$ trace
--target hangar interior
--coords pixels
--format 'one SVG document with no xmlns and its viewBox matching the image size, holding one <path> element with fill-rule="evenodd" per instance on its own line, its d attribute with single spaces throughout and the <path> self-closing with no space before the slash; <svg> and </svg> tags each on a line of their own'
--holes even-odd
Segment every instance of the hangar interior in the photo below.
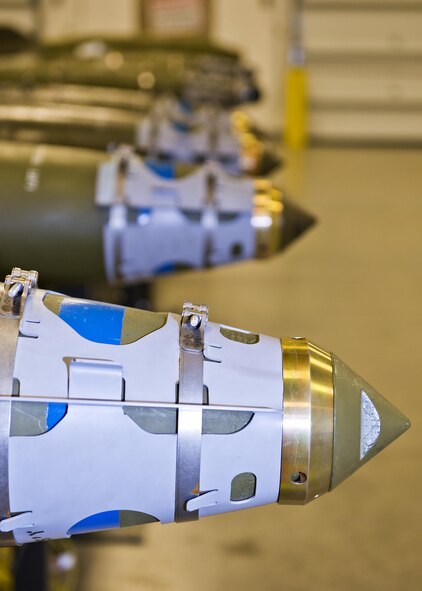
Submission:
<svg viewBox="0 0 422 591">
<path fill-rule="evenodd" d="M 0 232 L 3 238 L 1 279 L 15 266 L 40 270 L 39 286 L 72 296 L 180 314 L 185 300 L 209 306 L 211 321 L 265 335 L 307 337 L 325 350 L 334 351 L 411 420 L 412 429 L 332 493 L 305 507 L 268 505 L 201 518 L 198 523 L 151 524 L 74 536 L 68 539 L 0 549 L 0 591 L 186 591 L 243 590 L 330 591 L 419 590 L 421 577 L 421 505 L 419 501 L 422 407 L 418 369 L 421 357 L 418 341 L 422 320 L 419 292 L 422 287 L 422 0 L 0 0 L 0 176 L 3 198 Z M 204 236 L 189 226 L 203 205 L 194 204 L 173 231 L 170 218 L 157 218 L 155 235 L 143 238 L 154 207 L 138 187 L 154 187 L 142 162 L 165 154 L 157 169 L 177 189 L 179 155 L 188 174 L 206 166 L 203 183 L 216 174 L 204 197 L 229 198 L 214 220 L 228 220 L 224 232 L 204 223 Z M 133 212 L 122 220 L 118 199 L 112 222 L 102 227 L 112 182 L 118 185 L 128 168 L 133 177 L 136 231 L 121 240 L 121 224 L 132 224 Z M 204 105 L 205 138 L 189 142 L 185 118 L 173 136 L 155 123 L 167 108 L 190 114 Z M 245 215 L 241 192 L 254 193 L 252 222 L 261 251 L 245 237 L 244 226 L 228 223 Z M 102 253 L 97 233 L 110 253 L 118 234 L 120 267 L 112 256 Z M 152 262 L 129 259 L 132 246 L 151 253 Z M 103 211 L 100 225 L 83 203 L 86 196 Z M 283 238 L 265 233 L 271 223 L 283 229 Z M 104 255 L 105 272 L 93 268 Z M 168 260 L 180 246 L 179 261 Z M 150 127 L 139 125 L 140 111 Z M 232 129 L 238 152 L 233 156 Z M 136 454 L 130 464 L 137 471 Z"/>
</svg>

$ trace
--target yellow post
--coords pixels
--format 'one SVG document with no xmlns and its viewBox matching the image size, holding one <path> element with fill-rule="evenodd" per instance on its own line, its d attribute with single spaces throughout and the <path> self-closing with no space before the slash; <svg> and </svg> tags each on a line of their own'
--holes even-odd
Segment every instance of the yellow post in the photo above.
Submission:
<svg viewBox="0 0 422 591">
<path fill-rule="evenodd" d="M 296 149 L 305 147 L 308 139 L 308 100 L 307 77 L 306 69 L 304 65 L 288 65 L 285 78 L 284 118 L 284 139 L 286 147 Z"/>
<path fill-rule="evenodd" d="M 308 137 L 308 96 L 307 75 L 305 63 L 305 55 L 302 37 L 304 4 L 302 0 L 290 0 L 289 9 L 289 36 L 287 62 L 286 73 L 284 83 L 284 138 L 286 147 L 295 149 L 302 148 L 306 145 Z"/>
</svg>

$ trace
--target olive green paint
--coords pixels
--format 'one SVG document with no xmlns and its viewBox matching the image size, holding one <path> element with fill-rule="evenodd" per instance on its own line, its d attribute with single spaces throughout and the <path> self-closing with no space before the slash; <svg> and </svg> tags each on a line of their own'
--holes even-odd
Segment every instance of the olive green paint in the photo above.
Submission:
<svg viewBox="0 0 422 591">
<path fill-rule="evenodd" d="M 220 329 L 220 333 L 226 338 L 235 342 L 251 345 L 259 343 L 259 335 L 251 333 L 244 332 L 229 328 L 221 326 Z"/>
<path fill-rule="evenodd" d="M 255 495 L 257 478 L 254 473 L 246 472 L 245 473 L 241 473 L 234 477 L 231 484 L 231 489 L 230 500 L 236 502 L 246 500 L 251 498 Z"/>
<path fill-rule="evenodd" d="M 79 147 L 83 148 L 105 150 L 111 145 L 130 144 L 134 143 L 140 118 L 136 113 L 129 113 L 121 109 L 89 106 L 34 103 L 9 104 L 0 104 L 0 139 L 5 140 Z"/>
<path fill-rule="evenodd" d="M 34 87 L 21 87 L 17 85 L 7 85 L 2 88 L 1 97 L 1 102 L 12 104 L 24 103 L 29 104 L 56 104 L 101 107 L 117 109 L 122 109 L 127 113 L 136 113 L 138 116 L 149 111 L 155 102 L 152 94 L 138 90 L 134 90 L 63 84 L 38 84 Z"/>
<path fill-rule="evenodd" d="M 149 433 L 158 435 L 163 434 L 177 434 L 177 408 L 134 406 L 123 406 L 123 412 L 140 428 Z M 253 413 L 249 411 L 215 410 L 203 408 L 202 431 L 203 434 L 226 435 L 238 432 L 249 424 L 253 417 Z"/>
<path fill-rule="evenodd" d="M 50 311 L 58 316 L 60 315 L 60 311 L 61 305 L 63 301 L 65 298 L 65 296 L 61 296 L 47 293 L 43 300 L 43 303 L 47 309 L 51 310 Z"/>
<path fill-rule="evenodd" d="M 171 38 L 159 38 L 143 34 L 142 36 L 130 37 L 106 37 L 102 39 L 109 50 L 118 51 L 133 51 L 140 54 L 148 52 L 148 56 L 153 52 L 157 53 L 170 52 L 174 52 L 197 55 L 204 54 L 209 54 L 216 56 L 226 57 L 236 61 L 238 60 L 238 52 L 211 42 L 204 37 L 181 38 L 177 37 Z M 78 45 L 91 41 L 92 37 L 84 37 L 75 39 L 45 43 L 41 46 L 41 50 L 44 55 L 52 57 L 62 55 L 67 55 L 73 52 Z"/>
<path fill-rule="evenodd" d="M 48 431 L 47 421 L 48 407 L 48 403 L 32 402 L 21 402 L 17 401 L 12 403 L 11 412 L 10 436 L 34 436 L 42 434 Z"/>
<path fill-rule="evenodd" d="M 91 59 L 82 59 L 76 56 L 74 51 L 77 47 L 77 42 L 59 44 L 46 48 L 42 51 L 9 56 L 0 59 L 0 80 L 28 85 L 35 83 L 61 83 L 134 89 L 142 88 L 139 83 L 139 74 L 151 72 L 154 77 L 153 87 L 144 89 L 156 92 L 178 91 L 185 86 L 188 71 L 200 65 L 200 60 L 209 56 L 217 57 L 227 65 L 238 67 L 239 61 L 237 53 L 197 40 L 185 45 L 186 42 L 169 41 L 165 46 L 151 40 L 149 46 L 143 46 L 142 41 L 126 42 L 120 40 L 104 39 L 108 47 L 105 54 Z M 121 52 L 122 62 L 117 69 L 110 68 L 105 58 L 109 50 Z"/>
<path fill-rule="evenodd" d="M 143 525 L 149 523 L 158 522 L 159 520 L 153 516 L 146 513 L 136 511 L 124 510 L 120 510 L 119 513 L 119 519 L 120 527 L 122 528 L 139 525 Z"/>
<path fill-rule="evenodd" d="M 102 230 L 106 214 L 95 206 L 95 191 L 98 166 L 108 158 L 107 154 L 83 149 L 48 146 L 37 146 L 0 141 L 0 166 L 1 201 L 0 231 L 3 247 L 0 254 L 0 272 L 3 277 L 15 266 L 28 269 L 37 269 L 44 282 L 63 285 L 75 283 L 87 283 L 105 279 L 103 259 Z"/>
<path fill-rule="evenodd" d="M 128 416 L 136 425 L 146 432 L 157 435 L 168 434 L 175 434 L 177 431 L 177 410 L 176 408 L 124 406 L 123 408 L 124 414 Z"/>
<path fill-rule="evenodd" d="M 125 308 L 121 337 L 121 345 L 124 345 L 135 342 L 153 332 L 162 328 L 167 322 L 168 314 L 164 313 L 156 313 L 138 309 L 130 308 Z"/>
<path fill-rule="evenodd" d="M 205 409 L 203 412 L 203 434 L 227 435 L 235 433 L 246 427 L 251 421 L 255 413 L 248 411 L 220 410 Z"/>
<path fill-rule="evenodd" d="M 332 472 L 330 489 L 334 488 L 408 429 L 410 425 L 409 419 L 385 399 L 373 388 L 333 354 L 334 408 L 334 431 Z M 376 409 L 380 419 L 381 428 L 379 437 L 365 456 L 360 459 L 361 399 L 361 392 L 364 391 Z"/>
</svg>

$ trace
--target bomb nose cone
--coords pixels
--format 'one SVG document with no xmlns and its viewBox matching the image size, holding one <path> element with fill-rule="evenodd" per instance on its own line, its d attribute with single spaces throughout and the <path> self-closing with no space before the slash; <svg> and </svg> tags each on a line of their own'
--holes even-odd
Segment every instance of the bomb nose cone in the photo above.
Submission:
<svg viewBox="0 0 422 591">
<path fill-rule="evenodd" d="M 411 422 L 361 378 L 334 355 L 325 351 L 304 338 L 282 338 L 283 362 L 283 444 L 279 504 L 306 504 L 334 488 L 409 428 Z"/>
<path fill-rule="evenodd" d="M 255 184 L 254 210 L 251 222 L 256 231 L 256 257 L 261 258 L 274 255 L 285 249 L 288 245 L 299 237 L 316 222 L 316 218 L 311 214 L 289 200 L 282 191 L 276 188 L 269 179 L 257 178 Z"/>
<path fill-rule="evenodd" d="M 338 358 L 333 354 L 334 415 L 333 461 L 330 490 L 334 488 L 402 434 L 410 427 L 410 420 L 386 400 L 373 388 Z"/>
<path fill-rule="evenodd" d="M 317 220 L 315 216 L 292 202 L 288 198 L 284 197 L 283 200 L 283 215 L 281 227 L 281 231 L 280 250 L 284 250 L 289 245 L 298 238 L 315 224 Z"/>
<path fill-rule="evenodd" d="M 250 86 L 246 85 L 240 92 L 240 102 L 245 103 L 252 102 L 256 102 L 260 100 L 262 95 L 261 91 L 257 86 L 251 85 Z"/>
<path fill-rule="evenodd" d="M 260 163 L 258 169 L 257 174 L 265 176 L 270 174 L 283 165 L 283 161 L 281 157 L 273 151 L 265 148 L 263 151 Z"/>
</svg>

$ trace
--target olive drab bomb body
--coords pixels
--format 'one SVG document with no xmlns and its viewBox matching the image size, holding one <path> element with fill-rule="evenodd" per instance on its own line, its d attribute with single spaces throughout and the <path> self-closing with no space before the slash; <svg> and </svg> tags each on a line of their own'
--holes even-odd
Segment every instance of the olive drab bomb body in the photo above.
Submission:
<svg viewBox="0 0 422 591">
<path fill-rule="evenodd" d="M 157 99 L 149 93 L 136 90 L 102 87 L 52 83 L 46 83 L 27 86 L 21 86 L 17 84 L 3 84 L 0 88 L 1 101 L 10 104 L 54 104 L 90 106 L 121 109 L 139 114 L 148 112 Z"/>
<path fill-rule="evenodd" d="M 13 249 L 13 255 L 27 267 L 32 259 L 46 280 L 56 284 L 82 284 L 103 279 L 122 284 L 150 278 L 160 273 L 185 268 L 199 268 L 276 254 L 314 222 L 314 218 L 297 208 L 267 181 L 231 176 L 214 162 L 194 168 L 170 164 L 146 163 L 129 149 L 122 148 L 111 155 L 83 149 L 41 145 L 37 146 L 4 142 L 0 144 L 0 176 L 2 184 L 0 230 L 4 239 L 14 241 L 17 232 L 20 237 Z M 5 273 L 10 267 L 11 251 L 3 251 L 0 261 Z"/>
<path fill-rule="evenodd" d="M 95 39 L 74 44 L 67 47 L 45 48 L 41 51 L 4 57 L 0 61 L 0 83 L 17 83 L 25 86 L 41 83 L 59 83 L 139 90 L 157 94 L 172 92 L 183 98 L 196 102 L 210 101 L 229 106 L 259 99 L 259 91 L 252 71 L 244 67 L 236 53 L 220 50 L 209 45 L 200 47 L 193 51 L 185 51 L 181 45 L 177 48 L 145 48 L 138 44 L 118 46 L 115 41 Z"/>
<path fill-rule="evenodd" d="M 137 136 L 137 128 L 140 122 L 140 116 L 135 113 L 113 108 L 73 105 L 45 104 L 41 103 L 37 104 L 8 104 L 0 104 L 0 139 L 9 141 L 30 142 L 36 144 L 48 144 L 81 147 L 92 149 L 104 150 L 120 144 L 133 144 Z"/>
<path fill-rule="evenodd" d="M 111 51 L 134 52 L 138 54 L 158 51 L 164 53 L 180 52 L 188 56 L 203 56 L 208 59 L 220 59 L 227 60 L 231 63 L 238 63 L 240 59 L 239 53 L 233 49 L 210 41 L 202 36 L 187 38 L 174 37 L 158 38 L 153 35 L 144 34 L 131 37 L 108 36 L 94 37 L 88 35 L 76 37 L 69 39 L 44 42 L 40 47 L 42 54 L 51 58 L 56 58 L 62 56 L 73 55 L 86 59 L 103 55 Z"/>
<path fill-rule="evenodd" d="M 303 504 L 329 491 L 408 428 L 409 420 L 334 356 L 304 339 L 276 339 L 208 321 L 208 308 L 185 303 L 181 315 L 155 313 L 71 298 L 37 288 L 37 273 L 14 269 L 0 289 L 0 385 L 0 535 L 2 545 L 66 537 L 79 533 L 151 522 L 191 521 L 206 516 L 277 502 Z"/>
<path fill-rule="evenodd" d="M 159 99 L 149 112 L 143 114 L 120 108 L 77 104 L 73 105 L 31 100 L 16 102 L 12 91 L 9 96 L 0 98 L 0 139 L 4 140 L 79 147 L 102 150 L 108 150 L 123 144 L 132 145 L 145 156 L 188 163 L 198 163 L 211 159 L 218 161 L 231 173 L 266 174 L 276 167 L 280 162 L 274 150 L 250 131 L 245 132 L 238 129 L 230 112 L 210 107 L 184 113 L 173 104 L 178 102 L 170 99 Z"/>
</svg>

